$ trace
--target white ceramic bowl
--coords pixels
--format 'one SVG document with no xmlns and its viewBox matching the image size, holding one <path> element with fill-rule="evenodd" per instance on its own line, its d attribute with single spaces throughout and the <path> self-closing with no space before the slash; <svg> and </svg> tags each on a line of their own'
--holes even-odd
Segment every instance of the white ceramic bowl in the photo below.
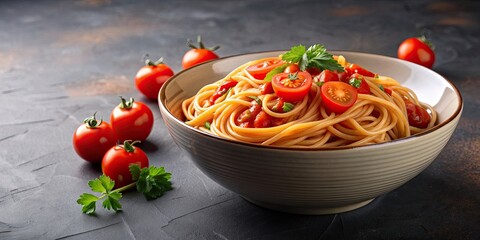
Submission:
<svg viewBox="0 0 480 240">
<path fill-rule="evenodd" d="M 344 55 L 349 62 L 356 63 L 379 74 L 389 76 L 415 91 L 421 101 L 433 106 L 438 113 L 439 123 L 433 128 L 420 134 L 390 142 L 358 147 L 346 147 L 335 149 L 307 150 L 255 145 L 223 139 L 192 128 L 179 120 L 181 100 L 194 95 L 204 85 L 218 80 L 240 65 L 252 60 L 279 55 L 286 51 L 273 51 L 234 56 L 208 62 L 178 73 L 165 83 L 159 94 L 159 107 L 164 120 L 173 139 L 190 157 L 199 169 L 222 186 L 241 195 L 246 199 L 260 206 L 286 212 L 304 214 L 329 214 L 352 210 L 367 204 L 376 197 L 389 192 L 405 183 L 420 173 L 436 158 L 451 136 L 460 118 L 463 106 L 462 98 L 458 90 L 447 80 L 433 71 L 415 64 L 393 58 L 370 54 L 351 52 L 331 52 Z"/>
</svg>

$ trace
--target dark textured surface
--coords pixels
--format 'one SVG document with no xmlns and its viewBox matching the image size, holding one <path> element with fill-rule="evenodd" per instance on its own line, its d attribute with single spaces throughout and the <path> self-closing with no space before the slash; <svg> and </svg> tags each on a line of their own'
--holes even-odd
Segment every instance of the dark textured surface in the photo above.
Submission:
<svg viewBox="0 0 480 240">
<path fill-rule="evenodd" d="M 0 1 L 0 239 L 480 239 L 480 99 L 477 92 L 480 87 L 480 20 L 480 2 L 476 1 L 290 1 L 283 0 L 271 2 L 252 0 L 240 1 L 136 1 L 79 0 L 71 1 Z M 218 52 L 221 56 L 276 49 L 285 49 L 297 44 L 323 43 L 330 49 L 359 51 L 394 56 L 398 45 L 404 38 L 418 35 L 425 31 L 436 46 L 437 60 L 433 69 L 448 78 L 460 89 L 465 101 L 464 114 L 451 140 L 432 165 L 415 178 L 396 190 L 378 198 L 364 208 L 343 214 L 323 216 L 290 215 L 259 208 L 213 182 L 200 172 L 173 143 L 167 132 L 155 103 L 144 99 L 133 87 L 133 76 L 142 64 L 141 57 L 148 52 L 154 58 L 163 56 L 176 72 L 180 70 L 181 57 L 186 50 L 185 40 L 202 34 L 207 45 L 219 44 L 223 47 Z M 149 103 L 155 114 L 154 130 L 148 140 L 141 145 L 155 165 L 162 165 L 173 174 L 174 189 L 158 200 L 147 202 L 141 194 L 126 193 L 122 200 L 124 211 L 116 214 L 99 209 L 96 217 L 84 215 L 75 201 L 81 193 L 88 190 L 87 181 L 98 176 L 100 170 L 77 157 L 71 145 L 72 134 L 83 119 L 95 112 L 107 119 L 111 110 L 118 102 L 118 94 Z"/>
</svg>

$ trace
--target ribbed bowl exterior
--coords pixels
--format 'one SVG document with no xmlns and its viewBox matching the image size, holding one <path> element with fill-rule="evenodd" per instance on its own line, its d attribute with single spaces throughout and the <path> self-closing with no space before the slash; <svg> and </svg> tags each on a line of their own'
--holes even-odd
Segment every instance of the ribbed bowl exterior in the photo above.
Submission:
<svg viewBox="0 0 480 240">
<path fill-rule="evenodd" d="M 207 63 L 179 73 L 167 82 L 162 88 L 159 95 L 159 106 L 164 121 L 174 141 L 183 149 L 202 172 L 224 187 L 239 194 L 249 201 L 264 207 L 281 211 L 302 214 L 328 214 L 352 210 L 367 204 L 376 197 L 389 192 L 405 183 L 423 171 L 439 154 L 450 138 L 460 118 L 463 105 L 461 96 L 457 89 L 442 77 L 430 70 L 422 68 L 416 70 L 418 66 L 391 58 L 359 53 L 344 53 L 348 58 L 372 67 L 382 64 L 382 68 L 401 69 L 396 73 L 398 78 L 410 79 L 425 76 L 434 81 L 430 86 L 414 85 L 413 88 L 427 89 L 434 92 L 430 95 L 421 96 L 429 101 L 438 108 L 440 123 L 430 131 L 403 139 L 385 143 L 366 146 L 337 149 L 293 149 L 270 147 L 242 143 L 219 138 L 189 127 L 180 120 L 180 100 L 193 95 L 209 79 L 217 79 L 242 63 L 268 55 L 278 55 L 278 51 L 243 55 Z"/>
<path fill-rule="evenodd" d="M 372 199 L 388 192 L 400 186 L 423 171 L 437 156 L 450 138 L 458 122 L 460 115 L 458 117 L 440 129 L 427 135 L 423 135 L 403 141 L 374 145 L 369 147 L 345 149 L 341 150 L 307 151 L 265 148 L 225 141 L 210 137 L 206 138 L 200 133 L 188 129 L 177 121 L 168 117 L 163 117 L 173 139 L 190 157 L 202 172 L 224 187 L 237 193 L 249 200 L 262 206 L 288 212 L 306 214 L 326 214 L 347 211 L 357 207 L 359 203 L 367 203 Z"/>
</svg>

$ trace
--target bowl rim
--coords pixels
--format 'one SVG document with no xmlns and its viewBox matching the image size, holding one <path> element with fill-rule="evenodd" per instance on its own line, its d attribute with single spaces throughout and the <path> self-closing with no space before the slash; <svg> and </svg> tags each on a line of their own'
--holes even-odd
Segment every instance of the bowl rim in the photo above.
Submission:
<svg viewBox="0 0 480 240">
<path fill-rule="evenodd" d="M 361 149 L 375 147 L 390 144 L 400 143 L 412 140 L 432 133 L 448 124 L 458 117 L 462 111 L 464 103 L 462 95 L 456 86 L 444 76 L 426 67 L 400 59 L 389 56 L 382 55 L 357 51 L 335 50 L 329 50 L 329 52 L 346 53 L 351 53 L 376 57 L 397 61 L 404 62 L 408 65 L 412 64 L 418 67 L 423 68 L 444 79 L 453 89 L 459 101 L 459 103 L 454 113 L 441 123 L 423 132 L 409 136 L 385 142 L 358 146 L 340 146 L 336 147 L 314 148 L 288 147 L 265 145 L 255 143 L 243 142 L 225 138 L 202 131 L 186 124 L 181 120 L 176 118 L 166 106 L 166 94 L 165 92 L 168 85 L 185 72 L 209 64 L 213 64 L 220 61 L 231 58 L 257 54 L 266 54 L 276 52 L 289 51 L 287 50 L 266 50 L 268 51 L 263 51 L 244 53 L 226 56 L 201 63 L 186 69 L 183 69 L 168 79 L 162 86 L 158 95 L 158 104 L 161 110 L 163 109 L 168 115 L 168 117 L 172 119 L 182 126 L 200 135 L 217 140 L 233 144 L 238 144 L 255 148 L 280 150 L 299 151 L 305 152 L 306 151 L 335 151 L 349 149 Z"/>
</svg>

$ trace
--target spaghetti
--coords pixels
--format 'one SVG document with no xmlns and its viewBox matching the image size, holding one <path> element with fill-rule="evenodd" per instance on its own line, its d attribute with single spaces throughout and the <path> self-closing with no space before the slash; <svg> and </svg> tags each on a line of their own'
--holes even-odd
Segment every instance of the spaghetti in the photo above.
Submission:
<svg viewBox="0 0 480 240">
<path fill-rule="evenodd" d="M 294 102 L 286 102 L 275 92 L 265 90 L 271 81 L 268 77 L 261 79 L 252 75 L 248 67 L 272 61 L 276 63 L 283 60 L 277 57 L 261 59 L 249 62 L 235 69 L 225 77 L 200 89 L 197 94 L 187 99 L 182 102 L 182 109 L 186 124 L 199 129 L 221 137 L 233 140 L 264 145 L 301 148 L 320 148 L 344 146 L 357 146 L 384 142 L 409 136 L 426 130 L 434 125 L 436 121 L 436 114 L 433 108 L 418 101 L 416 94 L 410 89 L 401 85 L 395 80 L 390 77 L 366 74 L 359 76 L 368 84 L 369 94 L 358 94 L 355 103 L 343 112 L 331 111 L 325 103 L 325 98 L 322 94 L 323 83 L 318 74 L 312 74 L 312 83 L 307 94 L 298 101 Z M 428 117 L 426 125 L 420 127 L 410 123 L 420 117 Z M 334 59 L 343 67 L 350 66 L 344 57 L 339 56 Z M 423 116 L 414 111 L 421 107 L 429 116 Z M 257 119 L 265 120 L 257 125 Z M 288 76 L 298 77 L 295 73 Z"/>
</svg>

